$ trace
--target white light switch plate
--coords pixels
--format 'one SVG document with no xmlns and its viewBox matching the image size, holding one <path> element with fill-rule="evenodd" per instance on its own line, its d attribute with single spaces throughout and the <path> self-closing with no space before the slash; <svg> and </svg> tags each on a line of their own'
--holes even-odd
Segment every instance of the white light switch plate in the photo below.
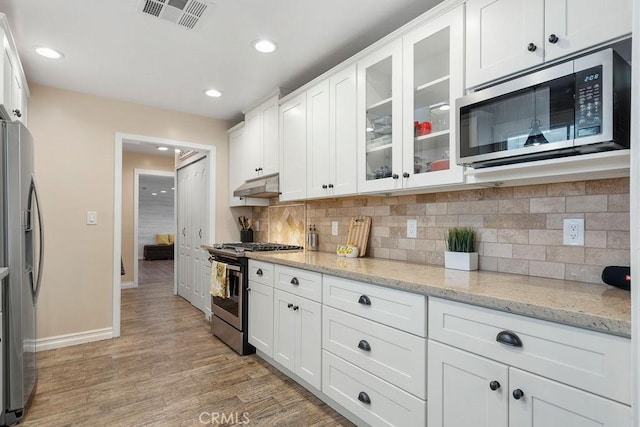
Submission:
<svg viewBox="0 0 640 427">
<path fill-rule="evenodd" d="M 338 221 L 332 221 L 332 234 L 333 236 L 337 236 L 338 234 Z"/>
<path fill-rule="evenodd" d="M 98 220 L 97 213 L 96 211 L 87 211 L 87 216 L 86 221 L 87 225 L 97 225 Z"/>
</svg>

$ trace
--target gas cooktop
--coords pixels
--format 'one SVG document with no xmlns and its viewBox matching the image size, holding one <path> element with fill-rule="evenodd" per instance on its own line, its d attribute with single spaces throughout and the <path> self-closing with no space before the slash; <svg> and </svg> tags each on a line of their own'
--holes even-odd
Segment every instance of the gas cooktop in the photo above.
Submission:
<svg viewBox="0 0 640 427">
<path fill-rule="evenodd" d="M 216 253 L 240 255 L 246 252 L 284 251 L 290 251 L 303 250 L 303 246 L 290 245 L 286 244 L 263 242 L 231 242 L 212 245 L 213 249 L 209 249 L 210 254 Z"/>
</svg>

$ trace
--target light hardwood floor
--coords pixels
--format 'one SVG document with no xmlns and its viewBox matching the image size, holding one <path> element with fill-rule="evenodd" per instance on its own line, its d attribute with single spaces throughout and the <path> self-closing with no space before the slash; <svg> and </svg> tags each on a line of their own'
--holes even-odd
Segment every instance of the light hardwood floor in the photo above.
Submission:
<svg viewBox="0 0 640 427">
<path fill-rule="evenodd" d="M 39 379 L 37 394 L 22 426 L 172 426 L 241 425 L 248 420 L 246 425 L 275 426 L 332 426 L 352 424 L 300 386 L 254 355 L 241 357 L 209 333 L 209 325 L 203 314 L 181 298 L 172 294 L 173 284 L 155 284 L 122 290 L 122 334 L 120 338 L 38 353 Z"/>
</svg>

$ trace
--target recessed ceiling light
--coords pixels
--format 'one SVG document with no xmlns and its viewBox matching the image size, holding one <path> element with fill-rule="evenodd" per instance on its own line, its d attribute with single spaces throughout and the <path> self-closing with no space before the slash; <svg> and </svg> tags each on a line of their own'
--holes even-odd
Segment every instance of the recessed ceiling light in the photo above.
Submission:
<svg viewBox="0 0 640 427">
<path fill-rule="evenodd" d="M 155 196 L 158 194 L 154 192 L 150 195 Z"/>
<path fill-rule="evenodd" d="M 209 89 L 204 91 L 205 95 L 209 96 L 210 97 L 219 97 L 221 96 L 221 92 L 215 89 Z"/>
<path fill-rule="evenodd" d="M 176 152 L 174 153 L 179 153 L 182 151 L 178 148 L 177 147 L 174 151 Z"/>
<path fill-rule="evenodd" d="M 171 187 L 171 190 L 175 190 L 175 187 Z"/>
<path fill-rule="evenodd" d="M 262 53 L 270 53 L 274 52 L 277 48 L 277 45 L 271 41 L 262 39 L 263 40 L 255 40 L 253 43 L 254 48 L 258 51 Z"/>
<path fill-rule="evenodd" d="M 36 46 L 35 49 L 36 53 L 37 53 L 42 56 L 51 59 L 60 59 L 64 57 L 63 53 L 55 49 L 47 47 L 40 46 Z"/>
<path fill-rule="evenodd" d="M 156 148 L 160 151 L 167 151 L 168 149 L 168 147 L 163 146 L 159 146 Z"/>
<path fill-rule="evenodd" d="M 159 191 L 162 193 L 166 193 L 168 191 L 164 190 Z"/>
</svg>

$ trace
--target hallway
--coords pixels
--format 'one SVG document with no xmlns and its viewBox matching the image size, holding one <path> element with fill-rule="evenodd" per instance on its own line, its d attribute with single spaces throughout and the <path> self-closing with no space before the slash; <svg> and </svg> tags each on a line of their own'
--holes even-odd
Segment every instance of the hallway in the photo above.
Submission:
<svg viewBox="0 0 640 427">
<path fill-rule="evenodd" d="M 37 394 L 22 426 L 185 426 L 216 425 L 211 416 L 226 416 L 225 425 L 240 425 L 248 419 L 248 425 L 276 426 L 285 425 L 300 426 L 304 425 L 331 426 L 351 424 L 314 396 L 254 355 L 241 357 L 209 333 L 209 325 L 202 313 L 172 293 L 173 284 L 163 283 L 122 290 L 122 334 L 120 338 L 38 353 L 39 379 Z"/>
</svg>

